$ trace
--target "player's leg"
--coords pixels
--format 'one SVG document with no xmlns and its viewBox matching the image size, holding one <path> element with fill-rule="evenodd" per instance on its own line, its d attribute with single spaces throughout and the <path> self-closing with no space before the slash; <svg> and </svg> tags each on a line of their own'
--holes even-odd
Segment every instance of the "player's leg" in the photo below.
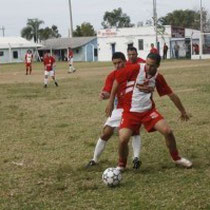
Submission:
<svg viewBox="0 0 210 210">
<path fill-rule="evenodd" d="M 32 70 L 32 64 L 30 64 L 29 68 L 29 72 L 31 76 Z"/>
<path fill-rule="evenodd" d="M 50 73 L 51 78 L 53 79 L 54 83 L 56 86 L 57 88 L 58 86 L 58 84 L 55 77 L 55 71 L 53 70 L 51 70 Z"/>
<path fill-rule="evenodd" d="M 128 143 L 130 138 L 133 132 L 131 129 L 127 128 L 122 128 L 121 130 L 120 128 L 119 135 L 119 141 L 120 139 L 119 144 L 118 153 L 119 157 L 118 164 L 117 168 L 120 170 L 124 170 L 127 164 L 128 152 L 129 154 Z"/>
<path fill-rule="evenodd" d="M 176 144 L 175 136 L 174 135 L 167 122 L 163 119 L 162 119 L 155 124 L 154 128 L 162 134 L 165 138 L 167 147 L 168 147 L 170 154 L 173 160 L 177 165 L 181 165 L 187 168 L 190 168 L 192 166 L 192 162 L 188 160 L 185 158 L 180 157 Z"/>
<path fill-rule="evenodd" d="M 132 141 L 133 155 L 133 168 L 135 169 L 139 169 L 142 163 L 141 163 L 140 159 L 141 143 L 141 139 L 140 135 L 134 135 L 131 137 Z"/>
<path fill-rule="evenodd" d="M 26 73 L 24 74 L 28 75 L 28 64 L 26 63 L 25 67 L 26 69 Z"/>
<path fill-rule="evenodd" d="M 44 73 L 44 88 L 47 88 L 48 81 L 48 77 L 49 73 L 50 72 L 46 71 Z"/>
<path fill-rule="evenodd" d="M 114 109 L 112 113 L 111 117 L 109 117 L 105 123 L 102 134 L 98 140 L 94 151 L 94 155 L 92 159 L 87 165 L 87 167 L 94 165 L 98 162 L 98 160 L 105 148 L 107 142 L 111 137 L 113 134 L 115 128 L 119 127 L 121 119 L 123 109 Z"/>
</svg>

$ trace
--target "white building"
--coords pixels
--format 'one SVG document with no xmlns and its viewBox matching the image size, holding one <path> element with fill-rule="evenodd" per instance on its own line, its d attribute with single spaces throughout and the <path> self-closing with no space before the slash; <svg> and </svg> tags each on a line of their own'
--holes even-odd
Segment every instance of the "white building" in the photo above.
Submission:
<svg viewBox="0 0 210 210">
<path fill-rule="evenodd" d="M 0 37 L 0 63 L 6 63 L 23 62 L 25 58 L 25 55 L 28 49 L 29 49 L 34 53 L 32 54 L 36 54 L 37 50 L 37 48 L 41 47 L 42 45 L 31 42 L 21 37 Z"/>
<path fill-rule="evenodd" d="M 151 43 L 155 43 L 156 38 L 155 31 L 153 26 L 144 26 L 142 27 L 125 28 L 111 29 L 107 29 L 99 30 L 97 34 L 98 48 L 98 61 L 110 61 L 113 53 L 117 51 L 120 51 L 126 54 L 127 48 L 130 46 L 136 47 L 138 52 L 139 57 L 141 57 L 145 59 L 149 52 L 151 47 Z M 174 27 L 167 24 L 163 33 L 159 32 L 158 35 L 158 46 L 159 52 L 162 57 L 163 53 L 163 46 L 165 42 L 169 48 L 168 51 L 167 58 L 175 58 L 174 51 L 174 47 L 176 41 L 180 47 L 179 54 L 180 57 L 184 57 L 191 58 L 192 53 L 193 51 L 192 44 L 197 43 L 199 44 L 200 31 L 191 29 L 186 29 L 179 27 Z"/>
</svg>

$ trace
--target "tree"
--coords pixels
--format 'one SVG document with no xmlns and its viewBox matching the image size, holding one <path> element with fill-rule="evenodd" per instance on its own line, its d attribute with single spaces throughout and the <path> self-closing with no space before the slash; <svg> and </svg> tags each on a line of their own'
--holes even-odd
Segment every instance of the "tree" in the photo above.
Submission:
<svg viewBox="0 0 210 210">
<path fill-rule="evenodd" d="M 96 35 L 96 31 L 95 33 L 93 26 L 89 23 L 87 22 L 85 22 L 80 25 L 82 26 L 78 26 L 77 24 L 76 29 L 77 30 L 73 31 L 73 36 L 77 37 L 88 36 L 94 36 Z"/>
<path fill-rule="evenodd" d="M 29 40 L 33 39 L 35 41 L 33 42 L 38 42 L 39 38 L 39 31 L 40 25 L 44 23 L 45 22 L 36 18 L 34 19 L 29 19 L 27 20 L 27 24 L 26 24 L 27 26 L 22 29 L 21 32 L 21 36 L 27 39 L 28 40 Z"/>
<path fill-rule="evenodd" d="M 40 29 L 39 32 L 39 36 L 40 40 L 46 40 L 52 38 L 58 38 L 62 36 L 59 34 L 57 26 L 53 25 L 51 28 L 47 27 L 43 29 Z"/>
<path fill-rule="evenodd" d="M 195 29 L 199 30 L 200 28 L 200 11 L 186 10 L 176 10 L 171 13 L 168 13 L 166 16 L 159 18 L 159 22 L 163 25 L 171 25 L 178 26 Z M 205 32 L 208 27 L 209 20 L 208 20 L 207 16 L 208 14 L 206 10 L 203 10 L 203 29 Z"/>
<path fill-rule="evenodd" d="M 119 28 L 128 27 L 132 27 L 135 25 L 130 23 L 130 17 L 126 15 L 128 14 L 123 13 L 121 8 L 117 8 L 119 9 L 115 9 L 111 12 L 106 11 L 103 17 L 103 22 L 101 23 L 105 30 L 105 28 L 108 28 L 114 27 Z"/>
</svg>

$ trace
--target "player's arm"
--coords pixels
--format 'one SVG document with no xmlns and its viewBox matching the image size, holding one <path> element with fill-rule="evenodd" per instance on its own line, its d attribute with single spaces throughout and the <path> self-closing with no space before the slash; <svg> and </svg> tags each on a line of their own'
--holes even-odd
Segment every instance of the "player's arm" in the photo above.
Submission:
<svg viewBox="0 0 210 210">
<path fill-rule="evenodd" d="M 170 99 L 174 104 L 180 112 L 181 114 L 180 119 L 181 117 L 181 120 L 185 121 L 189 120 L 190 116 L 191 115 L 187 113 L 180 99 L 175 93 L 172 93 L 167 96 L 170 98 Z"/>
<path fill-rule="evenodd" d="M 119 87 L 119 83 L 115 80 L 113 84 L 112 90 L 110 96 L 109 101 L 106 108 L 105 112 L 107 117 L 111 116 L 111 114 L 113 110 L 114 107 L 114 103 L 115 97 Z"/>
<path fill-rule="evenodd" d="M 172 102 L 173 102 L 176 107 L 180 112 L 181 114 L 180 118 L 185 121 L 189 120 L 190 116 L 186 111 L 180 99 L 172 90 L 167 83 L 165 79 L 162 74 L 158 74 L 157 78 L 156 79 L 156 88 L 159 95 L 160 96 L 168 95 L 168 96 Z"/>
</svg>

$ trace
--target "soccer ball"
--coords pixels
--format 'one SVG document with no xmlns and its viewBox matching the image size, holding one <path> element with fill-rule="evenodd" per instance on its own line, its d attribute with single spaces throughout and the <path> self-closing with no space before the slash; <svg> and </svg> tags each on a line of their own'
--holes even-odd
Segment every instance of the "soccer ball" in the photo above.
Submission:
<svg viewBox="0 0 210 210">
<path fill-rule="evenodd" d="M 103 172 L 102 177 L 102 179 L 104 183 L 108 186 L 113 187 L 119 184 L 122 178 L 121 172 L 118 169 L 114 168 L 108 168 Z"/>
</svg>

